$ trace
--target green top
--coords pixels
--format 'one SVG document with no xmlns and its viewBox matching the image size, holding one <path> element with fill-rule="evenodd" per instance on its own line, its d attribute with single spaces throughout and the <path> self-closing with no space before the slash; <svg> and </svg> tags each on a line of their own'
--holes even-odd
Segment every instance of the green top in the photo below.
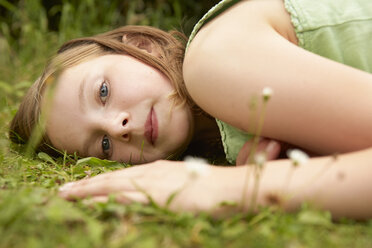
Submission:
<svg viewBox="0 0 372 248">
<path fill-rule="evenodd" d="M 290 13 L 292 22 L 295 28 L 296 34 L 299 41 L 299 46 L 311 52 L 344 64 L 372 73 L 372 0 L 284 0 L 286 10 Z M 227 159 L 230 163 L 234 164 L 240 149 L 246 141 L 250 139 L 250 135 L 230 125 L 219 120 L 216 120 L 219 127 L 223 144 Z M 240 1 L 236 0 L 222 0 L 206 14 L 195 26 L 189 39 L 188 46 L 202 26 L 219 14 L 231 6 Z"/>
</svg>

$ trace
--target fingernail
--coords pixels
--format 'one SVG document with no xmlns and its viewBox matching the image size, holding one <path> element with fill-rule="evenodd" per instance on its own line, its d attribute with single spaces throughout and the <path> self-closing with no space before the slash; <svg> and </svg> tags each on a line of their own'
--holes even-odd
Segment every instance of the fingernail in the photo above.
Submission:
<svg viewBox="0 0 372 248">
<path fill-rule="evenodd" d="M 67 183 L 63 185 L 60 187 L 59 188 L 60 193 L 61 192 L 66 191 L 70 189 L 71 189 L 71 188 L 74 184 L 74 182 L 70 182 L 68 183 Z"/>
<path fill-rule="evenodd" d="M 279 143 L 273 140 L 271 140 L 268 145 L 266 149 L 267 154 L 268 153 L 271 153 L 279 144 Z"/>
</svg>

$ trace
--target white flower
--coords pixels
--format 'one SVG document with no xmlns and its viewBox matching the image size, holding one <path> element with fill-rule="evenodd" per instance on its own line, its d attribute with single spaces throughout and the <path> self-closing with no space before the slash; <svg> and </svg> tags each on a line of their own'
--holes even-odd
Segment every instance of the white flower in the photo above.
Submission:
<svg viewBox="0 0 372 248">
<path fill-rule="evenodd" d="M 268 87 L 265 87 L 262 91 L 262 95 L 264 100 L 266 101 L 270 99 L 274 92 L 273 92 L 272 88 Z"/>
<path fill-rule="evenodd" d="M 266 154 L 262 152 L 257 153 L 254 157 L 255 163 L 256 164 L 260 166 L 262 166 L 266 163 L 267 159 Z"/>
<path fill-rule="evenodd" d="M 187 170 L 190 176 L 190 177 L 195 178 L 201 176 L 206 176 L 209 172 L 210 169 L 208 164 L 207 161 L 201 158 L 187 156 L 184 161 L 185 161 Z"/>
<path fill-rule="evenodd" d="M 287 150 L 287 155 L 291 160 L 294 166 L 296 166 L 304 164 L 309 160 L 309 156 L 304 152 L 298 149 Z"/>
<path fill-rule="evenodd" d="M 265 101 L 269 100 L 274 93 L 273 89 L 269 87 L 265 87 L 262 91 L 262 95 Z"/>
</svg>

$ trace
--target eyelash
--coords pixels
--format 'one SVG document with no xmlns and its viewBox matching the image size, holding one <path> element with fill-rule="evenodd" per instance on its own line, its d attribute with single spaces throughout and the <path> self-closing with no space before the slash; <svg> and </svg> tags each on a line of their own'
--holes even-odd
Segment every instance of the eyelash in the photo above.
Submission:
<svg viewBox="0 0 372 248">
<path fill-rule="evenodd" d="M 103 153 L 103 154 L 107 155 L 104 157 L 109 157 L 109 153 L 111 145 L 111 143 L 108 137 L 105 135 L 102 140 L 101 145 Z M 106 145 L 107 143 L 108 145 L 108 149 L 106 146 L 105 148 L 104 142 L 107 141 Z"/>
<path fill-rule="evenodd" d="M 101 102 L 105 105 L 108 97 L 109 95 L 109 89 L 108 84 L 106 80 L 104 80 L 101 84 L 98 91 L 98 96 Z M 106 89 L 106 92 L 102 91 L 105 89 Z M 104 97 L 103 95 L 104 93 Z"/>
</svg>

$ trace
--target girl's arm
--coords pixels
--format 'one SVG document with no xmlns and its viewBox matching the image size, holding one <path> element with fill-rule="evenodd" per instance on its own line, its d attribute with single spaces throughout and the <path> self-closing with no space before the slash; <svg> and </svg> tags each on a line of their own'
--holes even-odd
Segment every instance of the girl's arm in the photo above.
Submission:
<svg viewBox="0 0 372 248">
<path fill-rule="evenodd" d="M 365 150 L 341 155 L 337 157 L 327 156 L 325 157 L 313 158 L 306 164 L 295 167 L 286 160 L 280 160 L 269 162 L 263 173 L 261 181 L 261 190 L 259 196 L 259 201 L 264 205 L 268 205 L 276 193 L 283 196 L 278 198 L 285 210 L 290 211 L 298 208 L 300 204 L 306 201 L 312 204 L 319 209 L 329 210 L 334 218 L 347 217 L 357 219 L 362 219 L 371 218 L 372 214 L 372 181 L 370 177 L 372 172 L 372 149 L 370 148 Z"/>
<path fill-rule="evenodd" d="M 209 171 L 194 175 L 183 162 L 167 161 L 158 161 L 150 164 L 133 167 L 108 173 L 66 185 L 61 188 L 60 195 L 66 199 L 89 198 L 93 201 L 107 201 L 109 195 L 114 194 L 116 200 L 125 204 L 132 202 L 149 203 L 148 195 L 159 205 L 166 206 L 168 198 L 176 192 L 176 196 L 169 205 L 170 209 L 177 211 L 189 211 L 197 213 L 203 211 L 210 212 L 215 215 L 222 215 L 230 212 L 245 211 L 254 209 L 258 206 L 280 205 L 287 211 L 297 210 L 304 201 L 309 202 L 321 209 L 330 211 L 335 218 L 344 217 L 359 219 L 372 218 L 372 149 L 341 155 L 337 158 L 328 156 L 312 159 L 305 164 L 294 167 L 289 160 L 278 160 L 268 162 L 264 167 L 259 180 L 259 187 L 255 188 L 254 166 L 226 167 L 208 166 Z M 225 201 L 236 203 L 236 207 L 223 207 L 220 203 Z M 255 192 L 258 192 L 256 204 L 252 205 Z M 242 198 L 244 194 L 246 204 L 242 205 Z"/>
<path fill-rule="evenodd" d="M 372 75 L 367 73 L 313 54 L 288 41 L 281 27 L 283 20 L 265 9 L 270 9 L 267 3 L 280 1 L 244 1 L 230 9 L 203 27 L 192 42 L 185 57 L 184 70 L 185 83 L 191 96 L 200 107 L 213 116 L 247 132 L 251 122 L 256 122 L 249 109 L 252 98 L 259 95 L 264 87 L 271 87 L 274 91 L 274 95 L 268 104 L 262 136 L 287 142 L 319 154 L 327 154 L 357 150 L 372 146 Z"/>
</svg>

